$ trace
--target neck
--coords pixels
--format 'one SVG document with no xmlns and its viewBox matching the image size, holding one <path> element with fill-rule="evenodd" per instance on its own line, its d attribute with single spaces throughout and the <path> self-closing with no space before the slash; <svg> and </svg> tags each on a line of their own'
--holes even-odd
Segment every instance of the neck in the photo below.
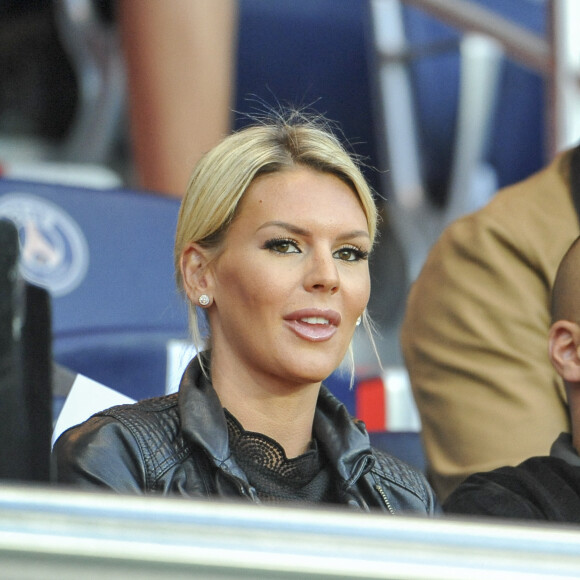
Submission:
<svg viewBox="0 0 580 580">
<path fill-rule="evenodd" d="M 576 383 L 572 384 L 565 382 L 570 416 L 572 439 L 572 443 L 578 454 L 580 454 L 580 384 Z"/>
<path fill-rule="evenodd" d="M 320 383 L 302 385 L 277 383 L 271 379 L 249 375 L 238 372 L 233 375 L 212 359 L 212 383 L 223 407 L 227 408 L 236 418 L 246 430 L 260 433 L 272 438 L 282 446 L 288 458 L 296 457 L 306 451 L 312 438 L 312 427 Z"/>
</svg>

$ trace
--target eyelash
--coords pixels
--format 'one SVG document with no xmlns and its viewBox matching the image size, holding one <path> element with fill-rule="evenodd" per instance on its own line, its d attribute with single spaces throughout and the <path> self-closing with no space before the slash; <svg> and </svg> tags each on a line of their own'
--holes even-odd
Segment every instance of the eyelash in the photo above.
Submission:
<svg viewBox="0 0 580 580">
<path fill-rule="evenodd" d="M 369 256 L 369 252 L 362 249 L 354 245 L 347 245 L 337 250 L 338 252 L 348 250 L 352 252 L 354 256 L 354 260 L 345 260 L 348 261 L 358 261 L 367 260 Z"/>
<path fill-rule="evenodd" d="M 280 254 L 300 253 L 299 243 L 297 240 L 290 238 L 282 237 L 280 238 L 274 238 L 265 242 L 263 248 Z M 333 255 L 346 250 L 351 251 L 354 258 L 353 260 L 342 260 L 349 262 L 354 262 L 363 260 L 367 260 L 369 256 L 369 252 L 362 249 L 354 245 L 349 244 L 340 248 L 333 253 Z M 294 252 L 287 252 L 281 251 L 276 248 L 282 245 L 293 246 L 298 251 Z"/>
<path fill-rule="evenodd" d="M 278 238 L 273 238 L 265 242 L 263 248 L 274 252 L 282 254 L 293 253 L 299 253 L 297 252 L 284 252 L 276 248 L 282 245 L 292 246 L 299 251 L 299 244 L 297 240 L 291 238 L 282 237 Z"/>
</svg>

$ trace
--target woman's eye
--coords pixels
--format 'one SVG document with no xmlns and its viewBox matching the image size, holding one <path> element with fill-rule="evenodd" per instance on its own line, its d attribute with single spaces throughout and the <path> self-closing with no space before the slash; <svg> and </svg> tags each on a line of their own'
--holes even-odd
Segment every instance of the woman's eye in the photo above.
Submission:
<svg viewBox="0 0 580 580">
<path fill-rule="evenodd" d="M 368 257 L 368 252 L 364 251 L 359 248 L 353 247 L 343 247 L 333 253 L 335 258 L 345 261 L 355 261 L 366 260 Z"/>
<path fill-rule="evenodd" d="M 274 239 L 268 241 L 264 244 L 265 249 L 271 250 L 275 252 L 283 254 L 294 253 L 299 253 L 298 244 L 295 240 L 287 239 Z"/>
</svg>

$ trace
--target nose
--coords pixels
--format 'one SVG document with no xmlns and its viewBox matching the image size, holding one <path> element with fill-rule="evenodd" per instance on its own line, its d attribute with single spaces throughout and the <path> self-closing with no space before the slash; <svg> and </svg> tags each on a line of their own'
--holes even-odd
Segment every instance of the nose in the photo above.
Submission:
<svg viewBox="0 0 580 580">
<path fill-rule="evenodd" d="M 312 254 L 305 277 L 304 286 L 309 291 L 316 291 L 329 292 L 333 294 L 337 292 L 340 286 L 340 279 L 336 261 L 329 252 L 319 251 Z"/>
</svg>

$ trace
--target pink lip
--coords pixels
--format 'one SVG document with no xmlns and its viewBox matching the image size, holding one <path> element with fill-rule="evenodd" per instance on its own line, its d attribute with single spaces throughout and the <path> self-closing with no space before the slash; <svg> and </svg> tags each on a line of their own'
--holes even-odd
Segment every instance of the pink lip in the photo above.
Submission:
<svg viewBox="0 0 580 580">
<path fill-rule="evenodd" d="M 299 337 L 312 342 L 319 342 L 329 340 L 336 332 L 341 321 L 341 317 L 339 313 L 333 310 L 309 309 L 303 309 L 294 312 L 284 317 L 290 329 Z M 302 319 L 314 317 L 327 319 L 329 324 L 314 324 L 306 322 Z"/>
</svg>

